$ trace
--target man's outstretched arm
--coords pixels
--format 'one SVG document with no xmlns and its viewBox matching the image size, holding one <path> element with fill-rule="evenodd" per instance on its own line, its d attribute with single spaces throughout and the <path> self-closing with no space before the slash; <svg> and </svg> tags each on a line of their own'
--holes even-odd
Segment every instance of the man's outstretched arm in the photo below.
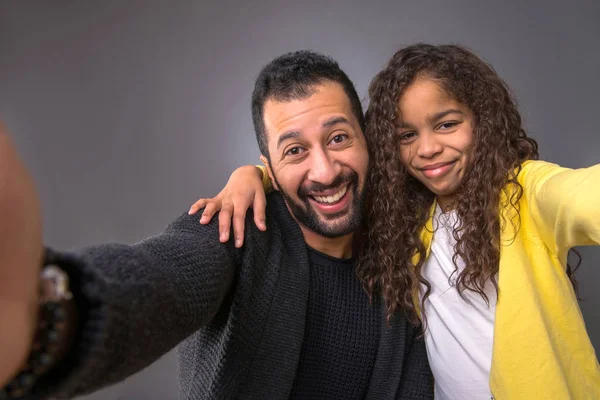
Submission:
<svg viewBox="0 0 600 400">
<path fill-rule="evenodd" d="M 207 229 L 197 229 L 197 220 L 184 214 L 163 233 L 132 246 L 112 244 L 91 247 L 63 257 L 69 267 L 69 275 L 74 278 L 73 288 L 78 314 L 78 336 L 68 356 L 45 381 L 49 383 L 61 382 L 58 387 L 41 388 L 43 393 L 57 391 L 69 395 L 86 393 L 107 385 L 118 382 L 148 366 L 194 332 L 211 321 L 230 287 L 235 271 L 234 249 L 232 244 L 218 243 L 218 228 L 216 224 Z"/>
<path fill-rule="evenodd" d="M 230 287 L 235 272 L 236 254 L 232 244 L 218 243 L 218 225 L 200 226 L 194 217 L 182 215 L 161 234 L 134 245 L 109 244 L 91 247 L 73 253 L 57 254 L 58 264 L 69 273 L 76 310 L 75 340 L 64 357 L 56 362 L 54 367 L 35 387 L 35 394 L 42 396 L 68 397 L 89 392 L 122 380 L 153 362 L 195 331 L 210 321 Z M 9 140 L 0 126 L 0 221 L 0 308 L 2 323 L 0 337 L 0 389 L 23 367 L 31 348 L 38 319 L 37 311 L 39 278 L 42 261 L 41 228 L 38 201 L 31 181 Z"/>
</svg>

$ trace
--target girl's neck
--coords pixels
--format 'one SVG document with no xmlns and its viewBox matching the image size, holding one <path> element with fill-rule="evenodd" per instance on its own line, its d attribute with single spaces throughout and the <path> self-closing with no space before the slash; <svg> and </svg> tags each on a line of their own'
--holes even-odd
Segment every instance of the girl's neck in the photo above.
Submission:
<svg viewBox="0 0 600 400">
<path fill-rule="evenodd" d="M 436 200 L 441 209 L 443 213 L 451 211 L 456 208 L 455 198 L 454 195 L 449 195 L 447 196 L 438 196 L 437 195 Z"/>
</svg>

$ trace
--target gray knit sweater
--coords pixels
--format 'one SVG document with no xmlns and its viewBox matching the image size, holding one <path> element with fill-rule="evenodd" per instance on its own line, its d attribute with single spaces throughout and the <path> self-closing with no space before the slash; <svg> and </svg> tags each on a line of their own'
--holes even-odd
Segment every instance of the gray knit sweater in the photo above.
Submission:
<svg viewBox="0 0 600 400">
<path fill-rule="evenodd" d="M 79 334 L 73 350 L 61 366 L 38 385 L 32 399 L 46 397 L 68 398 L 91 392 L 120 381 L 144 368 L 179 344 L 181 399 L 287 399 L 292 389 L 302 347 L 310 281 L 308 253 L 301 231 L 278 194 L 273 192 L 268 199 L 266 232 L 259 231 L 252 222 L 252 215 L 247 216 L 244 248 L 236 250 L 232 243 L 221 244 L 218 239 L 218 224 L 200 225 L 196 216 L 182 215 L 161 234 L 133 245 L 110 244 L 91 247 L 76 253 L 56 255 L 71 277 L 73 290 L 80 311 Z M 396 315 L 389 326 L 382 320 L 380 343 L 366 399 L 433 399 L 433 382 L 422 340 L 401 315 Z"/>
</svg>

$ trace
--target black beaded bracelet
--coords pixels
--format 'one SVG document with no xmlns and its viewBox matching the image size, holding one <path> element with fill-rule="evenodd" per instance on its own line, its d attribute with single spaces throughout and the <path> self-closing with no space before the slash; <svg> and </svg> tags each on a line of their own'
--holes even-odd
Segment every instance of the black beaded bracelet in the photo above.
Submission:
<svg viewBox="0 0 600 400">
<path fill-rule="evenodd" d="M 40 309 L 39 324 L 32 350 L 26 364 L 19 374 L 0 391 L 0 400 L 9 399 L 17 399 L 22 398 L 30 393 L 38 378 L 48 371 L 55 361 L 53 354 L 55 354 L 55 349 L 63 338 L 65 331 L 64 327 L 65 323 L 66 313 L 65 306 L 60 302 L 48 302 L 41 305 Z"/>
<path fill-rule="evenodd" d="M 31 393 L 39 378 L 51 370 L 61 358 L 68 347 L 71 332 L 68 323 L 73 322 L 74 314 L 74 305 L 72 301 L 72 295 L 69 289 L 69 277 L 61 268 L 57 266 L 55 258 L 50 250 L 46 248 L 44 266 L 41 272 L 40 289 L 40 307 L 38 315 L 38 324 L 33 344 L 27 362 L 15 378 L 10 381 L 6 386 L 0 389 L 0 400 L 11 399 L 23 399 Z"/>
</svg>

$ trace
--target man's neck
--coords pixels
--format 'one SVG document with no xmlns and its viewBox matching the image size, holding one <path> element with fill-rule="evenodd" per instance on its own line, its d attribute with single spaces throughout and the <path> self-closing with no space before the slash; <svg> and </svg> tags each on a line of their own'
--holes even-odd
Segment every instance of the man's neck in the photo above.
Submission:
<svg viewBox="0 0 600 400">
<path fill-rule="evenodd" d="M 308 246 L 320 252 L 335 258 L 346 259 L 352 257 L 352 248 L 353 234 L 351 233 L 347 235 L 335 238 L 329 238 L 315 233 L 302 226 L 300 226 L 303 235 Z"/>
</svg>

